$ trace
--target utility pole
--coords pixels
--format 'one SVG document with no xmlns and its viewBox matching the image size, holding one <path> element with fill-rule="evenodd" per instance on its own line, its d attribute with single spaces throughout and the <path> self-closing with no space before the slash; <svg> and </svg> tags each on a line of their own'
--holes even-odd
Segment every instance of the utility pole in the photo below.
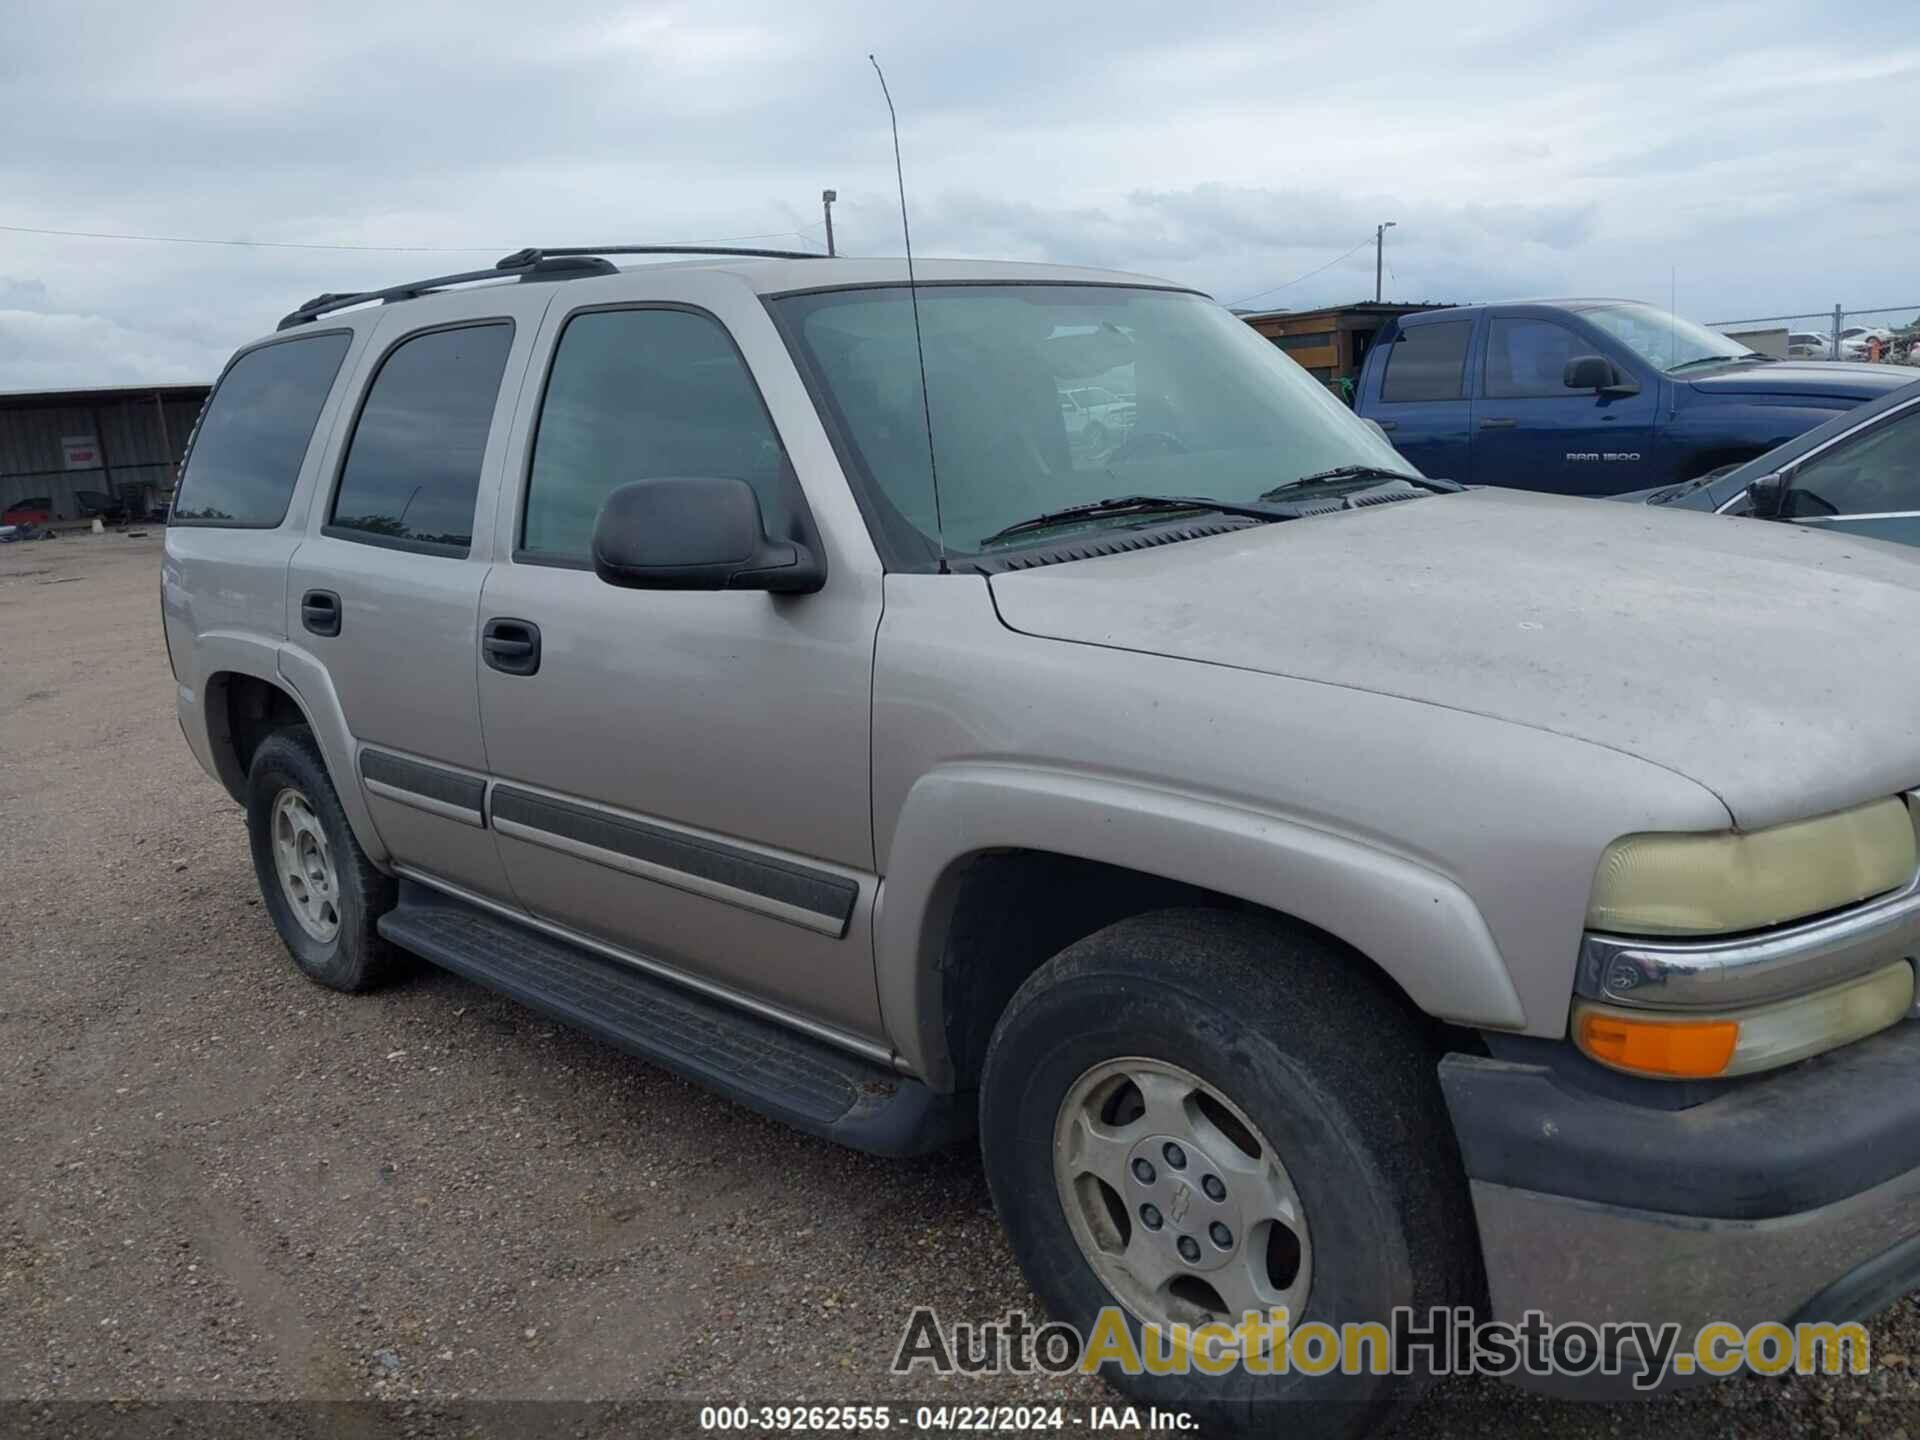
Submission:
<svg viewBox="0 0 1920 1440">
<path fill-rule="evenodd" d="M 827 250 L 830 257 L 836 255 L 832 216 L 832 206 L 837 197 L 837 190 L 825 189 L 822 194 Z"/>
<path fill-rule="evenodd" d="M 1382 277 L 1384 232 L 1385 228 L 1393 228 L 1397 222 L 1384 222 L 1376 227 L 1376 289 L 1375 300 L 1378 304 L 1382 299 Z"/>
</svg>

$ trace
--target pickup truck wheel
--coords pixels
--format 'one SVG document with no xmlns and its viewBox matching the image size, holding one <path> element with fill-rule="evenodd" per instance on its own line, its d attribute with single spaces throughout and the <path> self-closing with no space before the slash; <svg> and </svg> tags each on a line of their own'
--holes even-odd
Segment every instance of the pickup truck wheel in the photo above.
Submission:
<svg viewBox="0 0 1920 1440">
<path fill-rule="evenodd" d="M 1245 1311 L 1286 1306 L 1291 1323 L 1391 1322 L 1394 1307 L 1409 1306 L 1424 1325 L 1430 1307 L 1472 1303 L 1478 1293 L 1478 1249 L 1468 1196 L 1425 1033 L 1376 976 L 1293 926 L 1231 911 L 1164 911 L 1121 921 L 1071 946 L 1032 975 L 1009 1004 L 989 1047 L 981 1083 L 981 1132 L 989 1185 L 1018 1259 L 1049 1313 L 1091 1337 L 1102 1307 L 1119 1303 L 1137 1343 L 1142 1323 L 1238 1326 Z M 1404 1412 L 1426 1388 L 1421 1376 L 1260 1374 L 1242 1365 L 1222 1375 L 1102 1375 L 1141 1402 L 1183 1408 L 1225 1432 L 1345 1437 L 1368 1433 Z"/>
<path fill-rule="evenodd" d="M 396 903 L 397 883 L 372 867 L 353 835 L 312 735 L 304 726 L 277 731 L 259 745 L 248 772 L 247 808 L 250 845 L 263 900 L 282 940 L 300 969 L 316 982 L 344 991 L 367 990 L 385 976 L 391 952 L 374 927 L 379 916 Z"/>
</svg>

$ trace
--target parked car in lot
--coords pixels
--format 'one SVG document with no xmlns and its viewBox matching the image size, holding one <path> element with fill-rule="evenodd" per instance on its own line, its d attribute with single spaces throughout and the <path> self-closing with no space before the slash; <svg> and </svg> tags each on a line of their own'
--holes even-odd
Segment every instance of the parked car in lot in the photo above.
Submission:
<svg viewBox="0 0 1920 1440">
<path fill-rule="evenodd" d="M 1135 403 L 1103 387 L 1089 386 L 1062 391 L 1060 403 L 1069 441 L 1080 448 L 1099 452 L 1124 439 L 1133 422 Z"/>
<path fill-rule="evenodd" d="M 1851 326 L 1840 331 L 1839 348 L 1843 359 L 1861 361 L 1885 361 L 1894 349 L 1894 332 L 1885 327 Z"/>
<path fill-rule="evenodd" d="M 78 490 L 73 493 L 80 517 L 84 519 L 99 519 L 106 524 L 121 524 L 128 518 L 127 505 L 118 497 L 106 491 Z"/>
<path fill-rule="evenodd" d="M 1856 533 L 1905 544 L 1920 544 L 1920 384 L 1920 380 L 1830 421 L 1741 466 L 1729 467 L 1699 481 L 1620 497 L 1676 511 L 1694 510 L 1733 516 L 1785 521 L 1828 531 Z"/>
<path fill-rule="evenodd" d="M 1831 337 L 1822 332 L 1790 332 L 1788 338 L 1788 354 L 1790 358 L 1826 359 L 1833 358 Z"/>
<path fill-rule="evenodd" d="M 42 526 L 48 524 L 54 516 L 51 498 L 42 496 L 21 499 L 7 506 L 0 514 L 0 524 L 11 526 Z"/>
<path fill-rule="evenodd" d="M 1454 308 L 1404 316 L 1390 323 L 1368 353 L 1355 398 L 1355 411 L 1385 426 L 1397 448 L 1423 472 L 1470 483 L 1580 495 L 1607 495 L 1679 482 L 1759 454 L 1844 410 L 1898 387 L 1904 377 L 1878 366 L 1770 360 L 1716 332 L 1647 305 L 1612 300 L 1567 300 Z"/>
<path fill-rule="evenodd" d="M 1130 1325 L 1226 1322 L 1272 1307 L 1336 1325 L 1483 1301 L 1493 1316 L 1751 1322 L 1872 1312 L 1920 1276 L 1920 1024 L 1912 1023 L 1920 877 L 1907 794 L 1920 786 L 1920 678 L 1897 663 L 1920 624 L 1920 569 L 1899 551 L 1812 545 L 1788 530 L 1427 480 L 1305 372 L 1223 309 L 1164 280 L 1055 267 L 926 261 L 915 293 L 898 261 L 737 254 L 617 271 L 607 254 L 521 251 L 486 271 L 307 303 L 230 361 L 197 426 L 164 548 L 162 612 L 187 744 L 245 811 L 264 906 L 300 970 L 337 990 L 368 989 L 410 951 L 814 1134 L 887 1155 L 977 1138 L 1010 1244 L 1051 1315 L 1088 1331 L 1109 1305 Z M 1420 1376 L 1278 1373 L 1112 1376 L 1140 1398 L 1196 1412 L 1211 1433 L 1361 1435 L 1401 1411 Z M 1133 428 L 1108 454 L 1075 456 L 1060 397 L 1124 366 L 1137 385 Z"/>
</svg>

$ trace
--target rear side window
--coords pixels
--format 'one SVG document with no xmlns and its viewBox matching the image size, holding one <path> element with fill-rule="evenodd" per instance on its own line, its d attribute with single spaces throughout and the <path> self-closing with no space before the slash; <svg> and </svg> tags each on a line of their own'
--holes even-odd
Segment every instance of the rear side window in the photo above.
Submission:
<svg viewBox="0 0 1920 1440">
<path fill-rule="evenodd" d="M 471 543 L 478 483 L 513 328 L 507 321 L 423 333 L 401 343 L 386 356 L 370 386 L 350 441 L 326 532 L 342 538 L 446 554 L 465 554 Z"/>
<path fill-rule="evenodd" d="M 1462 399 L 1465 362 L 1473 321 L 1462 320 L 1409 327 L 1391 347 L 1381 397 L 1386 403 Z"/>
<path fill-rule="evenodd" d="M 348 332 L 334 332 L 267 344 L 241 355 L 225 372 L 200 419 L 172 515 L 175 522 L 216 526 L 269 528 L 278 525 L 284 517 L 318 418 L 352 339 Z"/>
<path fill-rule="evenodd" d="M 570 319 L 557 346 L 539 419 L 527 495 L 521 546 L 535 557 L 585 559 L 599 509 L 611 490 L 629 481 L 670 476 L 726 477 L 744 480 L 756 491 L 769 535 L 788 534 L 792 519 L 792 492 L 784 452 L 747 367 L 726 331 L 710 316 L 667 308 L 587 312 Z"/>
<path fill-rule="evenodd" d="M 1494 398 L 1569 398 L 1571 394 L 1563 383 L 1567 362 L 1579 356 L 1595 354 L 1595 347 L 1561 324 L 1537 319 L 1494 319 L 1489 328 L 1484 379 L 1486 396 Z M 1590 392 L 1574 398 L 1591 399 Z"/>
</svg>

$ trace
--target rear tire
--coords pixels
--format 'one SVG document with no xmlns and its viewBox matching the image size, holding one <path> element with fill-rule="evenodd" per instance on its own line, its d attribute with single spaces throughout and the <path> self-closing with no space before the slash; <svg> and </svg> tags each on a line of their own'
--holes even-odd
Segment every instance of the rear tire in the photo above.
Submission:
<svg viewBox="0 0 1920 1440">
<path fill-rule="evenodd" d="M 1076 943 L 1032 974 L 1010 1003 L 989 1047 L 981 1083 L 981 1138 L 994 1202 L 1029 1281 L 1053 1317 L 1090 1336 L 1102 1307 L 1122 1303 L 1137 1344 L 1142 1312 L 1165 1303 L 1156 1320 L 1235 1311 L 1222 1297 L 1262 1293 L 1262 1308 L 1285 1292 L 1294 1328 L 1306 1321 L 1390 1323 L 1393 1308 L 1408 1305 L 1423 1324 L 1430 1307 L 1476 1303 L 1483 1287 L 1469 1197 L 1424 1027 L 1383 979 L 1324 941 L 1280 920 L 1217 910 L 1175 910 L 1128 918 Z M 1192 1411 L 1210 1433 L 1351 1437 L 1370 1433 L 1411 1409 L 1428 1383 L 1418 1376 L 1258 1375 L 1238 1366 L 1222 1376 L 1101 1374 L 1132 1400 Z M 1173 1075 L 1134 1088 L 1137 1103 L 1099 1098 L 1114 1072 Z M 1162 1131 L 1177 1139 L 1178 1178 L 1155 1164 L 1151 1183 L 1137 1166 L 1167 1150 Z M 1084 1155 L 1097 1153 L 1115 1179 L 1087 1186 Z M 1069 1120 L 1083 1103 L 1110 1105 L 1079 1130 Z M 1175 1103 L 1156 1108 L 1145 1095 L 1164 1086 Z M 1211 1210 L 1207 1198 L 1234 1189 Z"/>
<path fill-rule="evenodd" d="M 356 992 L 374 987 L 394 969 L 394 953 L 377 932 L 377 919 L 397 902 L 397 881 L 374 868 L 355 839 L 314 738 L 305 726 L 278 730 L 261 743 L 252 760 L 247 782 L 247 812 L 251 851 L 264 904 L 295 963 L 313 981 L 341 991 Z"/>
</svg>

